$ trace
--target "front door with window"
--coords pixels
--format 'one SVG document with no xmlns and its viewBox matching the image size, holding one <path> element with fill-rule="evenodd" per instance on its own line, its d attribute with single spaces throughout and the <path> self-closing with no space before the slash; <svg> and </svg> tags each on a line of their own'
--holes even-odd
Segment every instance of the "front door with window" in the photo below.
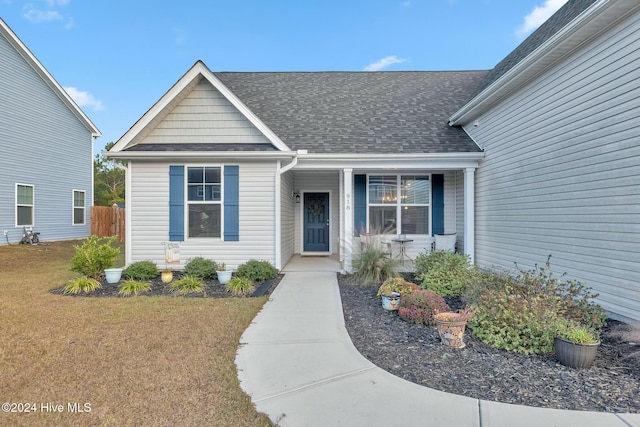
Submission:
<svg viewBox="0 0 640 427">
<path fill-rule="evenodd" d="M 304 220 L 303 227 L 304 238 L 303 247 L 304 252 L 329 252 L 329 193 L 304 193 L 303 216 Z"/>
</svg>

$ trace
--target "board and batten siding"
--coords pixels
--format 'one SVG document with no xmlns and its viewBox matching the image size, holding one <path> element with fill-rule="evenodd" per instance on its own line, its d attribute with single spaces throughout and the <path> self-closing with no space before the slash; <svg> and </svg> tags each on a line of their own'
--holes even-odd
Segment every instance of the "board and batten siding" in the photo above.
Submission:
<svg viewBox="0 0 640 427">
<path fill-rule="evenodd" d="M 2 153 L 0 159 L 0 230 L 7 230 L 10 243 L 15 243 L 21 239 L 23 232 L 22 227 L 16 227 L 15 208 L 15 183 L 34 185 L 34 230 L 40 232 L 40 240 L 59 240 L 85 238 L 90 234 L 90 208 L 93 198 L 92 177 L 93 169 L 92 138 L 91 133 L 38 74 L 9 43 L 4 37 L 0 35 L 0 149 Z M 73 189 L 85 191 L 85 225 L 73 225 Z M 4 236 L 0 235 L 0 244 L 6 243 Z"/>
<path fill-rule="evenodd" d="M 516 261 L 520 267 L 529 268 L 536 264 L 543 265 L 550 254 L 552 270 L 584 282 L 600 294 L 598 302 L 618 319 L 640 322 L 640 91 L 640 15 L 636 13 L 589 42 L 487 112 L 470 121 L 478 120 L 479 127 L 468 126 L 464 128 L 487 153 L 476 174 L 476 261 L 479 265 L 513 267 Z"/>
<path fill-rule="evenodd" d="M 143 143 L 182 143 L 186 144 L 203 143 L 232 143 L 236 144 L 249 143 L 269 143 L 268 139 L 211 84 L 206 79 L 202 79 L 193 90 L 186 95 L 150 132 L 145 138 Z"/>
<path fill-rule="evenodd" d="M 216 238 L 189 238 L 185 236 L 185 241 L 179 242 L 180 250 L 180 265 L 173 265 L 173 269 L 182 269 L 188 260 L 195 257 L 203 257 L 226 263 L 227 267 L 235 269 L 239 265 L 251 259 L 266 260 L 275 265 L 275 202 L 274 191 L 276 167 L 276 161 L 263 162 L 232 162 L 239 167 L 239 241 L 226 242 Z M 184 163 L 150 162 L 133 162 L 130 166 L 131 182 L 130 199 L 128 206 L 130 210 L 131 262 L 151 260 L 161 268 L 165 267 L 164 242 L 169 241 L 169 166 Z M 221 163 L 203 162 L 183 165 L 214 166 L 225 166 Z M 185 226 L 187 221 L 185 211 Z"/>
</svg>

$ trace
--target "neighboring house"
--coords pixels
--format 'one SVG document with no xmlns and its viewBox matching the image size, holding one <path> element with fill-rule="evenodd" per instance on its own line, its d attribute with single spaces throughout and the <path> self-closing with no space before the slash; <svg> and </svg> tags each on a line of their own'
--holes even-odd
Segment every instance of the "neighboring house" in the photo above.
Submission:
<svg viewBox="0 0 640 427">
<path fill-rule="evenodd" d="M 410 257 L 430 247 L 434 233 L 456 233 L 458 249 L 480 265 L 530 268 L 552 256 L 553 270 L 583 281 L 600 293 L 599 301 L 615 318 L 640 322 L 640 131 L 640 15 L 638 1 L 571 0 L 491 71 L 422 72 L 213 73 L 199 61 L 111 148 L 110 157 L 127 161 L 127 262 L 149 259 L 164 265 L 163 242 L 180 242 L 181 265 L 194 256 L 205 256 L 234 267 L 251 258 L 265 259 L 282 269 L 294 254 L 337 256 L 349 271 L 352 255 L 360 249 L 359 231 L 407 234 Z"/>
<path fill-rule="evenodd" d="M 598 292 L 600 304 L 621 320 L 640 322 L 640 3 L 636 0 L 597 1 L 571 0 L 514 51 L 495 67 L 475 97 L 451 117 L 451 125 L 462 127 L 486 151 L 476 175 L 475 236 L 475 258 L 478 265 L 513 267 L 513 262 L 529 269 L 534 263 L 543 264 L 550 253 L 553 270 L 584 282 Z"/>
<path fill-rule="evenodd" d="M 41 233 L 40 240 L 61 240 L 87 237 L 90 233 L 89 209 L 93 198 L 93 138 L 101 135 L 99 131 L 63 89 L 5 23 L 0 19 L 0 229 L 0 244 L 20 242 L 25 227 Z"/>
</svg>

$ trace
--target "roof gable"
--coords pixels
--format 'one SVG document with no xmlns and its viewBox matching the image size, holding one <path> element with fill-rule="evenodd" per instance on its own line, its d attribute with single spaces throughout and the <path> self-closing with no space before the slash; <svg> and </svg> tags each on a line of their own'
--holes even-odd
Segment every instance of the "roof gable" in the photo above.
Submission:
<svg viewBox="0 0 640 427">
<path fill-rule="evenodd" d="M 211 136 L 198 135 L 194 131 L 194 138 L 186 140 L 184 144 L 169 144 L 164 147 L 161 128 L 164 120 L 170 119 L 175 110 L 184 103 L 197 103 L 203 100 L 191 99 L 194 92 L 205 93 L 209 87 L 214 92 L 221 95 L 221 100 L 225 102 L 230 114 L 239 113 L 239 117 L 247 121 L 264 137 L 264 141 L 281 151 L 289 151 L 288 147 L 234 94 L 199 60 L 191 69 L 174 84 L 120 139 L 110 151 L 115 152 L 133 149 L 137 144 L 145 147 L 136 147 L 134 151 L 142 151 L 146 148 L 151 151 L 171 151 L 192 150 L 195 144 L 199 142 L 206 143 L 209 148 L 226 148 L 222 151 L 227 151 L 229 147 L 221 147 L 220 142 Z M 230 141 L 234 146 L 234 150 L 242 149 L 240 141 Z M 250 151 L 256 148 L 250 144 L 245 147 Z M 202 111 L 206 112 L 207 105 L 202 105 Z M 212 123 L 212 120 L 204 120 L 203 123 Z M 256 143 L 255 138 L 247 142 Z M 270 150 L 263 146 L 261 150 Z"/>
<path fill-rule="evenodd" d="M 95 137 L 102 136 L 101 132 L 98 129 L 75 102 L 44 67 L 34 55 L 0 17 L 0 33 L 19 54 L 24 60 L 41 78 L 64 104 L 77 118 L 88 131 Z"/>
</svg>

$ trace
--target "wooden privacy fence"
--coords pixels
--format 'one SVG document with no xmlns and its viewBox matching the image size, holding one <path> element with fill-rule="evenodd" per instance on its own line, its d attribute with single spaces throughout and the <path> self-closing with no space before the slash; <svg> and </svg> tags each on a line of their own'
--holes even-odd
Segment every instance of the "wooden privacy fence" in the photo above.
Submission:
<svg viewBox="0 0 640 427">
<path fill-rule="evenodd" d="M 121 208 L 117 206 L 110 207 L 106 206 L 92 206 L 90 215 L 91 227 L 91 235 L 95 235 L 101 237 L 107 237 L 116 235 L 118 242 L 125 242 L 125 208 Z"/>
</svg>

